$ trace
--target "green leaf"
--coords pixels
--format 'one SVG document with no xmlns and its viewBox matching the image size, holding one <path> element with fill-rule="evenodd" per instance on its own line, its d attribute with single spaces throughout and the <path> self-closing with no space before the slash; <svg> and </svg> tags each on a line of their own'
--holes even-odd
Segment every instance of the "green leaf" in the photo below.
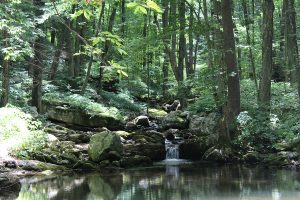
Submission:
<svg viewBox="0 0 300 200">
<path fill-rule="evenodd" d="M 135 2 L 131 2 L 127 4 L 127 8 L 134 8 L 138 6 L 139 4 Z"/>
<path fill-rule="evenodd" d="M 147 15 L 147 11 L 145 7 L 141 6 L 137 6 L 134 12 L 136 14 L 140 13 L 143 14 Z"/>
<path fill-rule="evenodd" d="M 147 0 L 147 7 L 151 9 L 152 10 L 153 10 L 158 13 L 163 13 L 163 12 L 159 5 L 155 3 L 155 2 L 151 0 Z"/>
<path fill-rule="evenodd" d="M 90 10 L 84 10 L 83 14 L 85 18 L 89 21 L 91 18 L 92 14 Z"/>
<path fill-rule="evenodd" d="M 73 14 L 71 14 L 71 18 L 72 20 L 75 19 L 83 14 L 85 12 L 83 10 L 79 10 L 77 11 Z"/>
</svg>

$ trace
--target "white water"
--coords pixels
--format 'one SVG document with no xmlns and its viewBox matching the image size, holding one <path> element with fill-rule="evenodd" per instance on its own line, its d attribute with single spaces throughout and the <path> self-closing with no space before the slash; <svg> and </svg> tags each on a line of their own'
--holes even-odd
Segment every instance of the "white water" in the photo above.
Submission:
<svg viewBox="0 0 300 200">
<path fill-rule="evenodd" d="M 165 142 L 166 157 L 167 161 L 169 159 L 179 159 L 179 143 L 170 141 L 166 139 Z"/>
</svg>

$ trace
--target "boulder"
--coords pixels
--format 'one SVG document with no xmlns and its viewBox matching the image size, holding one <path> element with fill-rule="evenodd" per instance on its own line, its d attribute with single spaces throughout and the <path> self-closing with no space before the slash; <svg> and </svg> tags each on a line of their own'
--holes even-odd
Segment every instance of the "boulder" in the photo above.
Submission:
<svg viewBox="0 0 300 200">
<path fill-rule="evenodd" d="M 178 136 L 180 132 L 179 131 L 178 129 L 170 129 L 166 131 L 163 133 L 163 134 L 166 139 L 171 141 L 175 139 L 175 136 Z"/>
<path fill-rule="evenodd" d="M 150 107 L 148 111 L 149 113 L 149 117 L 153 119 L 161 119 L 167 115 L 168 113 L 166 111 L 159 109 L 151 108 Z"/>
<path fill-rule="evenodd" d="M 125 168 L 135 167 L 148 166 L 152 164 L 152 162 L 150 158 L 146 156 L 134 155 L 136 156 L 130 157 L 125 157 L 120 161 L 120 165 Z"/>
<path fill-rule="evenodd" d="M 138 126 L 149 127 L 150 127 L 150 122 L 148 117 L 146 116 L 138 116 L 138 117 L 134 119 L 134 124 Z"/>
<path fill-rule="evenodd" d="M 211 147 L 211 148 L 207 150 L 203 156 L 204 159 L 210 161 L 216 162 L 223 163 L 230 161 L 232 157 L 232 153 L 230 148 L 221 148 Z"/>
<path fill-rule="evenodd" d="M 92 136 L 89 145 L 88 152 L 89 158 L 93 161 L 98 163 L 98 162 L 109 159 L 117 159 L 116 156 L 117 154 L 119 159 L 120 158 L 123 152 L 123 148 L 120 137 L 116 133 L 108 131 L 103 131 L 105 132 L 98 133 Z M 114 152 L 114 156 L 111 156 L 111 152 Z"/>
<path fill-rule="evenodd" d="M 19 195 L 19 193 L 21 189 L 21 185 L 18 178 L 15 176 L 5 173 L 0 173 L 0 199 L 17 199 Z"/>
<path fill-rule="evenodd" d="M 253 164 L 257 163 L 261 161 L 261 157 L 259 153 L 255 151 L 251 152 L 247 152 L 243 157 L 243 158 L 246 163 Z"/>
<path fill-rule="evenodd" d="M 188 128 L 188 123 L 187 116 L 183 113 L 180 111 L 175 111 L 171 112 L 162 119 L 162 128 L 163 130 L 172 129 L 184 129 Z"/>
<path fill-rule="evenodd" d="M 65 123 L 91 127 L 106 127 L 111 130 L 115 130 L 119 129 L 123 127 L 123 119 L 119 116 L 113 114 L 107 111 L 108 112 L 98 113 L 89 113 L 88 111 L 68 105 L 68 103 L 60 103 L 43 100 L 42 107 L 42 111 L 43 113 L 47 113 L 47 117 L 50 119 L 63 122 Z"/>
<path fill-rule="evenodd" d="M 199 115 L 194 115 L 190 117 L 189 126 L 189 128 L 190 130 L 198 133 L 198 135 L 207 135 L 212 133 L 217 132 L 218 126 L 219 116 L 217 113 L 213 113 L 207 114 L 203 113 Z"/>
</svg>

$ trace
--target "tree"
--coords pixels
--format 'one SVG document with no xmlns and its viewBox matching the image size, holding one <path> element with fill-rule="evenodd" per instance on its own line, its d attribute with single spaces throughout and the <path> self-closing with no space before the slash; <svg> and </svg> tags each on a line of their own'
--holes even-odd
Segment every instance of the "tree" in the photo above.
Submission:
<svg viewBox="0 0 300 200">
<path fill-rule="evenodd" d="M 33 70 L 33 74 L 32 95 L 32 105 L 36 107 L 39 112 L 41 111 L 42 103 L 42 81 L 43 65 L 42 50 L 43 38 L 39 35 L 38 35 L 34 43 L 34 57 L 32 65 Z M 43 0 L 34 0 L 33 3 L 36 8 L 36 13 L 35 11 L 36 18 L 40 18 L 43 13 L 42 9 L 45 4 Z M 37 23 L 36 28 L 38 29 L 42 29 L 42 25 Z"/>
<path fill-rule="evenodd" d="M 273 52 L 272 54 L 273 30 L 273 22 L 274 4 L 273 0 L 264 0 L 263 3 L 263 32 L 262 53 L 262 70 L 260 83 L 259 88 L 259 100 L 258 98 L 259 103 L 262 108 L 270 109 L 271 91 L 271 77 L 273 62 L 272 58 Z"/>
<path fill-rule="evenodd" d="M 0 100 L 0 107 L 4 107 L 8 103 L 9 89 L 10 73 L 9 75 L 10 69 L 10 62 L 7 55 L 6 54 L 3 60 L 3 64 L 2 81 L 2 92 Z M 7 30 L 4 30 L 3 33 L 4 43 L 4 47 L 8 48 L 8 35 Z"/>
<path fill-rule="evenodd" d="M 231 11 L 232 11 L 232 0 L 222 0 L 221 3 L 222 25 L 223 29 L 223 39 L 225 55 L 224 58 L 227 74 L 227 86 L 228 94 L 226 116 L 227 126 L 230 136 L 234 136 L 235 129 L 234 122 L 236 118 L 240 112 L 240 92 L 239 73 L 236 60 L 234 32 L 233 27 L 234 29 L 233 23 Z"/>
</svg>

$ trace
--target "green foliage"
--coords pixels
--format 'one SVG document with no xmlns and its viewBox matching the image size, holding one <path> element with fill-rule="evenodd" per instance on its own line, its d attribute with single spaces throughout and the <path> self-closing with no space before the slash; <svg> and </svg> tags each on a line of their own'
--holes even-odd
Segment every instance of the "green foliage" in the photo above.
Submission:
<svg viewBox="0 0 300 200">
<path fill-rule="evenodd" d="M 138 112 L 142 110 L 142 106 L 136 103 L 129 94 L 124 92 L 117 94 L 103 91 L 101 94 L 101 97 L 111 106 L 113 106 L 119 109 L 125 110 Z"/>
<path fill-rule="evenodd" d="M 245 150 L 250 150 L 253 148 L 260 151 L 268 150 L 272 150 L 272 145 L 276 143 L 280 139 L 280 135 L 275 132 L 276 125 L 277 121 L 277 117 L 274 115 L 269 115 L 266 113 L 260 111 L 256 111 L 252 116 L 246 111 L 243 112 L 241 112 L 237 119 L 238 126 L 240 133 L 236 139 L 232 142 L 237 145 L 241 148 Z"/>
<path fill-rule="evenodd" d="M 34 120 L 31 115 L 25 113 L 19 109 L 14 107 L 7 107 L 3 108 L 0 108 L 0 142 L 3 141 L 8 145 L 2 148 L 8 148 L 11 154 L 18 157 L 26 158 L 30 158 L 30 153 L 36 152 L 40 150 L 45 147 L 47 139 L 45 133 L 39 129 L 41 129 L 41 122 Z"/>
<path fill-rule="evenodd" d="M 207 94 L 200 97 L 193 103 L 189 105 L 188 106 L 187 110 L 194 112 L 192 113 L 209 112 L 214 112 L 216 110 L 216 106 L 215 101 L 213 96 L 209 94 Z"/>
<path fill-rule="evenodd" d="M 133 96 L 137 98 L 141 98 L 142 99 L 147 97 L 148 88 L 146 83 L 142 82 L 139 78 L 138 80 L 131 80 L 129 81 L 125 80 L 121 80 L 119 84 L 120 88 L 124 89 L 125 91 L 128 88 L 129 93 Z M 150 93 L 153 93 L 153 90 L 150 89 Z"/>
</svg>

